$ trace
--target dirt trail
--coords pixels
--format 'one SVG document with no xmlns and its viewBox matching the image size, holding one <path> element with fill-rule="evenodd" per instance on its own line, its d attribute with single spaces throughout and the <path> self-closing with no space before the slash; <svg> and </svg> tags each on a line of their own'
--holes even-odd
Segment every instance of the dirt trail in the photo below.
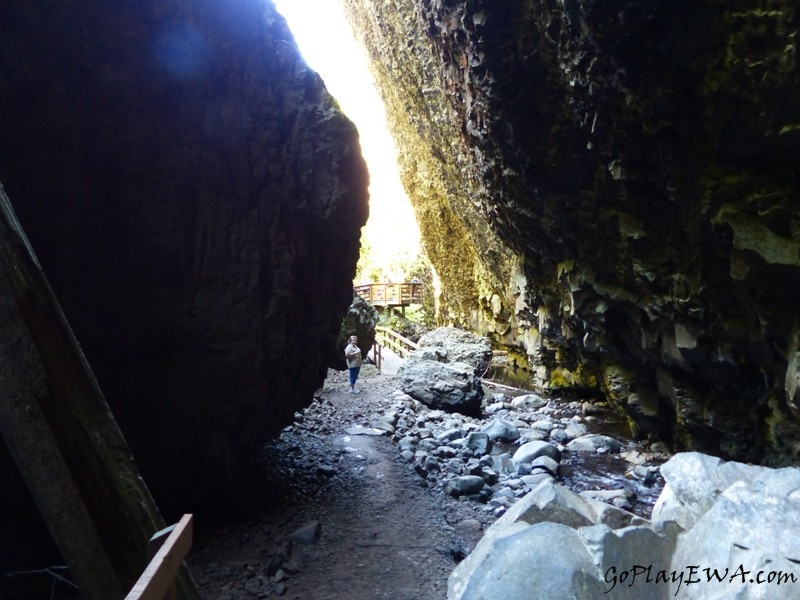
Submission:
<svg viewBox="0 0 800 600">
<path fill-rule="evenodd" d="M 446 598 L 446 580 L 456 563 L 479 541 L 486 518 L 469 504 L 431 493 L 422 479 L 398 459 L 398 451 L 385 436 L 347 435 L 346 429 L 355 425 L 369 425 L 371 418 L 391 408 L 395 387 L 393 378 L 365 369 L 362 395 L 349 395 L 344 374 L 335 374 L 295 425 L 284 431 L 279 440 L 270 443 L 225 498 L 220 498 L 218 515 L 198 518 L 196 540 L 188 562 L 204 599 L 241 600 L 245 599 L 290 598 L 300 600 L 434 600 Z M 313 529 L 313 521 L 319 524 L 320 537 L 311 543 L 291 542 L 292 534 L 307 525 Z"/>
</svg>

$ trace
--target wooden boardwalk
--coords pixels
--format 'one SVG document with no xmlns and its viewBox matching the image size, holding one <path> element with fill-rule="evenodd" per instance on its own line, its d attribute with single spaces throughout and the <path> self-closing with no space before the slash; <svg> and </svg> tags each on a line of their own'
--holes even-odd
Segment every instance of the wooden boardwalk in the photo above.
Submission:
<svg viewBox="0 0 800 600">
<path fill-rule="evenodd" d="M 379 307 L 404 307 L 413 304 L 422 304 L 423 283 L 419 282 L 404 282 L 402 283 L 373 283 L 356 286 L 354 288 L 355 293 L 374 306 Z"/>
</svg>

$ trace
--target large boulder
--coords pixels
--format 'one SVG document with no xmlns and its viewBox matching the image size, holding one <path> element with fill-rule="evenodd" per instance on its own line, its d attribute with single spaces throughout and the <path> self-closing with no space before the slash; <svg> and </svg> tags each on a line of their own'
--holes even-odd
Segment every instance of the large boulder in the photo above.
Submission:
<svg viewBox="0 0 800 600">
<path fill-rule="evenodd" d="M 800 468 L 773 469 L 723 462 L 715 458 L 692 453 L 673 457 L 664 466 L 670 489 L 651 523 L 599 501 L 581 497 L 548 479 L 518 501 L 488 529 L 472 553 L 455 568 L 448 581 L 448 600 L 475 600 L 492 597 L 515 599 L 530 598 L 533 589 L 538 597 L 592 600 L 608 597 L 616 599 L 718 598 L 750 600 L 798 597 L 800 553 L 797 534 L 800 529 Z"/>
<path fill-rule="evenodd" d="M 484 394 L 481 382 L 481 376 L 490 362 L 492 354 L 491 344 L 487 338 L 450 327 L 443 327 L 428 333 L 418 340 L 419 348 L 403 361 L 398 373 L 403 391 L 432 408 L 479 417 Z"/>
<path fill-rule="evenodd" d="M 464 363 L 447 364 L 431 360 L 418 360 L 404 363 L 397 376 L 399 378 L 402 391 L 431 408 L 473 416 L 480 416 L 484 393 L 479 378 L 475 374 L 472 366 Z"/>
<path fill-rule="evenodd" d="M 685 529 L 689 529 L 711 508 L 722 493 L 736 482 L 748 483 L 769 470 L 758 466 L 723 460 L 717 457 L 695 452 L 688 452 L 675 455 L 660 467 L 660 472 L 666 483 L 652 511 L 652 520 L 657 521 L 674 521 Z"/>
<path fill-rule="evenodd" d="M 493 537 L 487 543 L 488 548 L 481 552 L 482 561 L 479 568 L 472 570 L 472 555 L 458 565 L 448 581 L 448 600 L 475 600 L 493 598 L 501 598 L 505 600 L 530 600 L 535 592 L 535 597 L 557 600 L 587 600 L 601 598 L 605 588 L 598 576 L 592 557 L 575 530 L 567 526 L 555 523 L 544 522 L 518 531 L 509 531 Z"/>
<path fill-rule="evenodd" d="M 775 600 L 800 596 L 800 543 L 797 536 L 800 528 L 800 468 L 788 468 L 763 473 L 751 482 L 737 481 L 725 490 L 690 530 L 679 536 L 672 562 L 672 570 L 679 570 L 693 564 L 714 568 L 723 581 L 713 581 L 715 597 L 748 600 L 762 599 Z M 702 600 L 709 597 L 708 586 L 695 585 L 682 588 L 680 597 L 689 600 Z M 670 583 L 670 596 L 678 596 L 679 582 Z"/>
<path fill-rule="evenodd" d="M 270 1 L 146 0 L 129 3 L 83 0 L 52 4 L 12 0 L 0 3 L 0 179 L 145 477 L 163 510 L 187 508 L 227 482 L 261 442 L 290 422 L 295 411 L 309 404 L 333 357 L 341 320 L 352 300 L 352 282 L 359 253 L 360 229 L 367 219 L 368 177 L 354 126 L 341 113 L 317 74 L 307 68 L 285 23 Z"/>
<path fill-rule="evenodd" d="M 669 587 L 661 584 L 660 589 L 649 590 L 644 577 L 640 577 L 638 583 L 621 573 L 637 564 L 648 564 L 667 570 L 674 541 L 673 531 L 657 532 L 641 519 L 603 503 L 584 498 L 549 480 L 545 480 L 515 504 L 491 526 L 471 554 L 455 568 L 448 581 L 448 600 L 478 600 L 484 598 L 506 598 L 510 600 L 528 600 L 535 589 L 536 597 L 578 600 L 597 600 L 613 589 L 613 599 L 665 598 Z M 626 578 L 625 585 L 616 585 L 621 576 Z"/>
<path fill-rule="evenodd" d="M 796 540 L 800 527 L 800 467 L 773 469 L 728 461 L 696 453 L 677 454 L 660 468 L 666 484 L 653 511 L 653 522 L 660 525 L 673 521 L 685 530 L 678 537 L 672 563 L 672 570 L 681 570 L 692 564 L 713 568 L 714 597 L 750 599 L 760 598 L 775 599 L 796 596 L 800 580 L 796 565 L 800 563 L 800 543 Z M 670 587 L 671 595 L 689 599 L 709 598 L 708 587 L 699 585 L 687 586 L 679 590 L 678 582 L 671 582 Z"/>
<path fill-rule="evenodd" d="M 482 375 L 486 370 L 492 358 L 492 347 L 489 339 L 470 332 L 450 327 L 443 327 L 434 330 L 422 336 L 418 341 L 419 351 L 411 356 L 408 360 L 413 361 L 419 359 L 433 359 L 446 363 L 464 363 L 472 365 L 477 374 Z"/>
</svg>

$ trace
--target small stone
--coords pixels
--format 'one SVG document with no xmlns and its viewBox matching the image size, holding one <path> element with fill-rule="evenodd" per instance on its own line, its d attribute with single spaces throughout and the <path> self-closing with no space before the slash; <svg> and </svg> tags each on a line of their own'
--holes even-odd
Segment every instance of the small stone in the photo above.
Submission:
<svg viewBox="0 0 800 600">
<path fill-rule="evenodd" d="M 464 433 L 461 429 L 453 428 L 440 433 L 435 436 L 437 440 L 441 442 L 454 440 L 463 437 Z"/>
<path fill-rule="evenodd" d="M 466 519 L 460 523 L 461 529 L 468 531 L 476 532 L 481 530 L 483 526 L 477 519 Z"/>
<path fill-rule="evenodd" d="M 491 442 L 488 435 L 486 433 L 478 432 L 470 432 L 466 438 L 466 445 L 476 454 L 481 456 L 487 454 L 491 451 Z"/>
<path fill-rule="evenodd" d="M 272 580 L 277 583 L 283 581 L 286 577 L 286 573 L 282 570 L 284 569 L 278 569 L 274 575 L 272 576 Z"/>
<path fill-rule="evenodd" d="M 588 434 L 575 439 L 567 444 L 567 450 L 578 452 L 601 452 L 601 448 L 603 452 L 619 452 L 623 445 L 617 440 L 608 436 L 596 434 Z"/>
<path fill-rule="evenodd" d="M 482 429 L 483 433 L 487 434 L 490 440 L 509 443 L 517 440 L 520 436 L 518 429 L 511 423 L 507 421 L 499 419 L 495 419 L 488 425 Z"/>
<path fill-rule="evenodd" d="M 536 409 L 541 408 L 547 404 L 546 400 L 536 394 L 526 394 L 512 399 L 511 405 L 516 408 L 527 408 Z"/>
<path fill-rule="evenodd" d="M 441 458 L 451 458 L 455 457 L 457 453 L 455 449 L 449 446 L 440 446 L 435 449 L 433 453 L 436 457 Z"/>
<path fill-rule="evenodd" d="M 668 445 L 661 441 L 653 443 L 650 447 L 650 451 L 655 453 L 668 454 L 670 451 Z"/>
<path fill-rule="evenodd" d="M 328 477 L 332 477 L 337 474 L 337 469 L 330 465 L 325 464 L 317 466 L 317 474 L 322 475 Z"/>
<path fill-rule="evenodd" d="M 554 476 L 558 474 L 559 462 L 546 455 L 540 455 L 533 460 L 530 464 L 532 470 L 542 470 Z"/>
<path fill-rule="evenodd" d="M 555 426 L 553 422 L 544 418 L 543 420 L 539 420 L 533 423 L 532 427 L 537 430 L 547 432 L 551 432 Z"/>
<path fill-rule="evenodd" d="M 450 495 L 456 497 L 475 494 L 479 493 L 483 488 L 485 484 L 483 478 L 476 476 L 466 475 L 464 476 L 456 477 L 448 481 L 445 487 L 445 492 Z"/>
<path fill-rule="evenodd" d="M 546 479 L 551 479 L 554 477 L 550 473 L 541 471 L 534 474 L 522 476 L 520 479 L 524 485 L 531 488 L 537 485 Z"/>
<path fill-rule="evenodd" d="M 513 460 L 514 463 L 522 463 L 531 462 L 539 456 L 547 456 L 557 462 L 561 461 L 561 452 L 553 445 L 547 442 L 541 441 L 532 441 L 524 444 L 514 453 Z"/>
<path fill-rule="evenodd" d="M 307 523 L 290 534 L 290 539 L 294 542 L 302 544 L 315 544 L 321 535 L 321 525 L 316 519 Z"/>
<path fill-rule="evenodd" d="M 283 552 L 278 552 L 273 555 L 266 567 L 266 574 L 269 576 L 274 576 L 286 560 L 286 557 Z"/>
<path fill-rule="evenodd" d="M 581 423 L 575 422 L 571 422 L 565 427 L 565 432 L 570 439 L 574 439 L 582 436 L 588 433 L 586 426 Z"/>
</svg>

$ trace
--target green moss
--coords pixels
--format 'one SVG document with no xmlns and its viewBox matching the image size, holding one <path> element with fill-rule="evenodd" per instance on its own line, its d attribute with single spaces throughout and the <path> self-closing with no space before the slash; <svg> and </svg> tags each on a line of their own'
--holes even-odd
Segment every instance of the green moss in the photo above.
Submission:
<svg viewBox="0 0 800 600">
<path fill-rule="evenodd" d="M 548 389 L 555 391 L 595 390 L 599 388 L 598 380 L 595 374 L 585 369 L 583 365 L 579 365 L 576 369 L 572 370 L 562 366 L 557 366 L 548 371 Z"/>
</svg>

